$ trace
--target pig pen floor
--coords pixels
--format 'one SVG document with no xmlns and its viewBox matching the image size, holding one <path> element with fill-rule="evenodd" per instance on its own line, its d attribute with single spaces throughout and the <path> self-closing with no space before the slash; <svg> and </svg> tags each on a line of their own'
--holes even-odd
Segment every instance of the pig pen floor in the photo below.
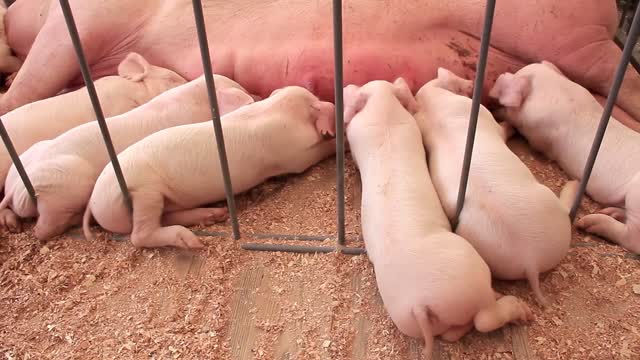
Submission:
<svg viewBox="0 0 640 360">
<path fill-rule="evenodd" d="M 419 359 L 422 343 L 402 336 L 385 313 L 377 292 L 373 270 L 366 256 L 331 254 L 308 255 L 243 251 L 229 236 L 204 236 L 205 249 L 199 252 L 170 249 L 135 250 L 129 243 L 101 236 L 95 241 L 85 241 L 76 228 L 67 236 L 41 244 L 29 232 L 18 235 L 3 234 L 0 243 L 0 358 L 7 359 L 183 358 L 196 359 Z M 532 306 L 537 319 L 528 326 L 509 326 L 490 334 L 470 333 L 455 345 L 436 341 L 435 359 L 640 359 L 640 259 L 615 246 L 575 233 L 572 250 L 558 267 L 543 276 L 542 288 L 553 303 L 546 311 L 536 306 L 526 282 L 495 282 L 496 290 L 520 296 Z M 297 241 L 253 239 L 249 233 L 335 235 L 335 160 L 330 158 L 301 175 L 267 182 L 252 196 L 238 196 L 239 214 L 244 238 L 239 241 L 302 243 Z M 359 176 L 347 153 L 346 185 L 347 237 L 351 246 L 359 246 Z M 555 165 L 528 150 L 522 139 L 509 143 L 540 179 L 557 193 L 567 178 Z M 197 230 L 212 232 L 231 232 L 228 223 Z M 595 210 L 598 206 L 587 200 L 585 208 Z"/>
</svg>

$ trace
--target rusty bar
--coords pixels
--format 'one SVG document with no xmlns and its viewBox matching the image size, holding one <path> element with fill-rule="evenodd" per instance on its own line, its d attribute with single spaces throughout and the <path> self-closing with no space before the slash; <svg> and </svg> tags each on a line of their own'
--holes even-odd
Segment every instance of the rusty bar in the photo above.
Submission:
<svg viewBox="0 0 640 360">
<path fill-rule="evenodd" d="M 132 206 L 130 194 L 127 187 L 110 135 L 95 87 L 90 72 L 70 6 L 68 0 L 59 0 L 60 4 L 71 39 L 75 50 L 82 75 L 101 131 L 110 160 L 113 166 L 116 177 L 124 199 L 125 204 L 131 212 Z"/>
<path fill-rule="evenodd" d="M 240 237 L 240 231 L 231 179 L 221 124 L 219 109 L 212 71 L 212 64 L 207 39 L 201 0 L 192 0 L 194 14 L 200 50 L 202 59 L 203 69 L 210 105 L 214 130 L 224 184 L 227 205 L 232 226 L 233 238 L 237 241 Z"/>
<path fill-rule="evenodd" d="M 7 131 L 0 117 L 0 137 L 1 137 L 13 163 L 30 197 L 34 204 L 37 204 L 37 197 L 35 191 L 31 182 L 18 155 Z"/>
<path fill-rule="evenodd" d="M 467 136 L 463 163 L 459 188 L 455 215 L 452 221 L 452 227 L 454 231 L 458 224 L 460 215 L 464 206 L 464 202 L 470 169 L 478 117 L 484 81 L 493 20 L 496 0 L 487 0 L 479 57 L 477 65 L 472 102 L 472 106 Z"/>
<path fill-rule="evenodd" d="M 336 142 L 336 156 L 337 168 L 336 175 L 337 205 L 337 241 L 339 245 L 345 245 L 345 189 L 344 160 L 345 156 L 344 145 L 344 124 L 343 73 L 343 46 L 342 23 L 342 0 L 333 0 L 333 13 L 334 57 L 335 98 Z"/>
<path fill-rule="evenodd" d="M 574 221 L 583 197 L 604 136 L 616 100 L 624 78 L 625 73 L 632 55 L 633 49 L 638 40 L 640 33 L 640 6 L 638 6 L 635 13 L 632 24 L 627 37 L 620 61 L 615 73 L 613 82 L 605 104 L 600 122 L 592 144 L 591 150 L 586 163 L 580 184 L 579 189 L 570 212 L 570 218 L 572 222 Z"/>
</svg>

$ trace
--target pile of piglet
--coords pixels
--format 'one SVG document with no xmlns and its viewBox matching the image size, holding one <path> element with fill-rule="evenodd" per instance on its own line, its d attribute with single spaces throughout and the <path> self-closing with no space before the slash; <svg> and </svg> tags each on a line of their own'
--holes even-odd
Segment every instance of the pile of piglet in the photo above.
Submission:
<svg viewBox="0 0 640 360">
<path fill-rule="evenodd" d="M 481 104 L 465 204 L 454 232 L 452 225 L 471 110 L 473 83 L 443 68 L 414 95 L 403 77 L 391 82 L 380 80 L 344 87 L 344 114 L 346 139 L 362 180 L 362 233 L 384 305 L 396 325 L 406 335 L 425 339 L 425 355 L 431 355 L 434 337 L 455 342 L 472 329 L 487 333 L 508 324 L 533 321 L 533 312 L 522 299 L 493 291 L 492 278 L 507 280 L 527 279 L 540 306 L 550 303 L 541 289 L 539 275 L 556 267 L 567 254 L 573 233 L 569 213 L 602 111 L 601 103 L 586 89 L 568 79 L 552 63 L 544 61 L 499 76 L 489 94 L 499 105 L 493 113 Z M 135 247 L 201 248 L 203 244 L 188 227 L 227 221 L 227 209 L 210 205 L 226 199 L 204 76 L 188 82 L 175 72 L 149 63 L 142 55 L 132 52 L 119 64 L 117 76 L 102 77 L 95 82 L 115 150 L 131 195 L 132 213 L 125 204 L 85 87 L 24 105 L 4 115 L 3 120 L 35 190 L 38 203 L 33 203 L 6 150 L 0 151 L 0 181 L 4 186 L 4 197 L 0 203 L 0 225 L 11 232 L 22 231 L 22 219 L 35 218 L 34 236 L 45 241 L 81 224 L 86 238 L 92 239 L 92 222 L 113 233 L 129 234 Z M 260 99 L 226 76 L 214 75 L 234 194 L 244 193 L 274 176 L 301 173 L 336 153 L 335 107 L 301 86 L 285 86 Z M 609 207 L 578 219 L 576 226 L 640 254 L 640 134 L 615 121 L 611 121 L 586 193 Z M 517 130 L 532 146 L 559 164 L 571 177 L 558 196 L 538 182 L 526 165 L 505 144 Z M 51 126 L 41 126 L 45 118 Z"/>
</svg>

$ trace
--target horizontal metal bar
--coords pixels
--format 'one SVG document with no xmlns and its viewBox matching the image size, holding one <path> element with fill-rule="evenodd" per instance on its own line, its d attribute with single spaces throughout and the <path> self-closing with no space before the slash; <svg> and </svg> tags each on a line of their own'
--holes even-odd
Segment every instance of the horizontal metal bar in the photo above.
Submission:
<svg viewBox="0 0 640 360">
<path fill-rule="evenodd" d="M 482 93 L 485 76 L 485 71 L 487 62 L 496 0 L 487 0 L 485 12 L 483 29 L 479 57 L 476 69 L 476 77 L 475 77 L 470 118 L 467 134 L 464 157 L 463 161 L 455 214 L 452 220 L 452 228 L 455 230 L 458 224 L 460 215 L 463 209 L 471 163 L 476 131 Z"/>
<path fill-rule="evenodd" d="M 33 186 L 27 174 L 21 161 L 6 129 L 1 118 L 0 119 L 0 137 L 1 137 L 13 163 L 30 197 L 34 204 L 37 204 L 37 197 Z M 4 196 L 7 196 L 6 192 Z"/>
<path fill-rule="evenodd" d="M 366 253 L 365 249 L 359 248 L 336 247 L 328 246 L 305 246 L 297 245 L 275 244 L 246 243 L 241 245 L 242 249 L 253 251 L 285 252 L 300 253 L 329 253 L 339 251 L 348 255 L 361 255 Z"/>
<path fill-rule="evenodd" d="M 602 142 L 607 128 L 608 123 L 627 69 L 634 48 L 638 40 L 640 33 L 640 5 L 636 10 L 630 30 L 626 40 L 620 61 L 616 69 L 613 82 L 606 101 L 597 131 L 594 138 L 590 152 L 585 165 L 578 190 L 569 215 L 572 222 L 574 221 L 586 189 L 589 180 Z"/>
<path fill-rule="evenodd" d="M 252 237 L 260 239 L 277 239 L 297 241 L 324 241 L 332 238 L 329 236 L 324 236 L 302 235 L 298 235 L 276 234 L 251 234 Z"/>
<path fill-rule="evenodd" d="M 205 26 L 201 0 L 192 0 L 194 14 L 198 39 L 201 55 L 204 75 L 208 93 L 216 142 L 223 179 L 228 211 L 231 222 L 233 234 L 233 238 L 237 241 L 240 237 L 240 232 L 235 200 L 234 196 L 226 151 L 219 111 L 217 96 L 212 71 L 212 67 Z"/>
<path fill-rule="evenodd" d="M 95 87 L 90 72 L 70 6 L 68 0 L 60 0 L 60 4 L 71 39 L 75 50 L 82 75 L 99 125 L 109 157 L 113 166 L 116 178 L 123 196 L 124 202 L 128 209 L 132 212 L 132 201 L 115 151 Z"/>
</svg>

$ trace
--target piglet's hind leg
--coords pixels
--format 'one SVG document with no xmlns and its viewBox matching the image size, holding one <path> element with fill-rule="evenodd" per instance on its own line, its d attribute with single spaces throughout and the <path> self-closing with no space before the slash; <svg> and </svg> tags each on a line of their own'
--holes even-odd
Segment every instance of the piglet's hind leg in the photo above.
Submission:
<svg viewBox="0 0 640 360">
<path fill-rule="evenodd" d="M 133 206 L 133 227 L 131 237 L 132 244 L 136 247 L 156 247 L 173 246 L 181 248 L 201 248 L 203 245 L 193 233 L 188 229 L 182 226 L 174 225 L 175 226 L 162 227 L 161 222 L 164 204 L 164 200 L 163 195 L 157 192 L 148 191 L 146 192 L 137 192 L 132 194 Z"/>
<path fill-rule="evenodd" d="M 490 332 L 498 329 L 509 323 L 522 323 L 533 320 L 533 313 L 527 305 L 514 296 L 504 296 L 499 299 L 491 306 L 482 310 L 475 316 L 474 321 L 475 328 L 480 332 Z"/>
</svg>

